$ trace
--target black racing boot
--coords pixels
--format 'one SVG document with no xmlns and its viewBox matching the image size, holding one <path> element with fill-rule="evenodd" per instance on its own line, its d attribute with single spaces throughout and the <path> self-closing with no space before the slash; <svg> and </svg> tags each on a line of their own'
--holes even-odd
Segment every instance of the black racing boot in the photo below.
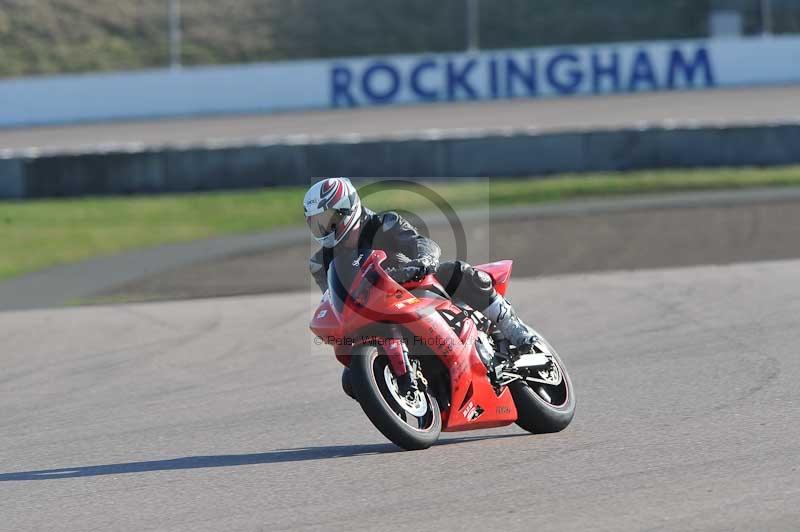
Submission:
<svg viewBox="0 0 800 532">
<path fill-rule="evenodd" d="M 518 351 L 522 354 L 533 352 L 533 343 L 539 339 L 536 333 L 519 318 L 511 305 L 503 297 L 498 294 L 493 299 L 489 306 L 481 311 L 500 331 L 510 343 L 517 347 Z"/>
</svg>

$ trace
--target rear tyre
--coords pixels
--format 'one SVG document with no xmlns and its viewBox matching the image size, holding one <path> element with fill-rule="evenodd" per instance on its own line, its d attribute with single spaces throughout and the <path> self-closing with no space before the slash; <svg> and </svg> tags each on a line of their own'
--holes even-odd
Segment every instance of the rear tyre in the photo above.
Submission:
<svg viewBox="0 0 800 532">
<path fill-rule="evenodd" d="M 438 440 L 442 426 L 441 415 L 438 403 L 428 392 L 418 392 L 413 402 L 406 401 L 397 394 L 396 382 L 391 372 L 388 359 L 376 346 L 364 345 L 353 349 L 350 367 L 350 379 L 353 390 L 364 412 L 377 429 L 392 442 L 406 450 L 416 450 L 428 448 Z"/>
<path fill-rule="evenodd" d="M 559 356 L 551 346 L 544 341 L 548 348 L 553 361 L 562 376 L 561 382 L 557 385 L 550 385 L 520 380 L 508 384 L 518 412 L 516 424 L 525 430 L 534 434 L 540 434 L 558 432 L 565 429 L 573 419 L 575 406 L 575 395 L 571 380 Z"/>
<path fill-rule="evenodd" d="M 341 382 L 342 388 L 345 394 L 352 399 L 357 401 L 356 397 L 353 390 L 351 380 L 351 371 L 349 368 L 345 367 L 342 373 L 341 378 Z"/>
</svg>

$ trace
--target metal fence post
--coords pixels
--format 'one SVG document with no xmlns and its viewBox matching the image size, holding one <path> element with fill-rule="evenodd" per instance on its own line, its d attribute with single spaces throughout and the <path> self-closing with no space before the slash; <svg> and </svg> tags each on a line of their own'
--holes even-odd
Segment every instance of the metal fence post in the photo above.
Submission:
<svg viewBox="0 0 800 532">
<path fill-rule="evenodd" d="M 479 38 L 480 20 L 478 0 L 465 0 L 466 4 L 466 23 L 467 45 L 467 49 L 473 51 L 478 50 L 480 45 Z"/>
<path fill-rule="evenodd" d="M 170 66 L 173 70 L 181 68 L 182 64 L 181 52 L 182 44 L 181 15 L 181 7 L 180 0 L 169 0 L 169 4 L 168 8 L 169 28 Z"/>
<path fill-rule="evenodd" d="M 760 5 L 761 14 L 762 34 L 767 35 L 771 35 L 773 32 L 773 24 L 772 9 L 771 0 L 761 0 Z"/>
</svg>

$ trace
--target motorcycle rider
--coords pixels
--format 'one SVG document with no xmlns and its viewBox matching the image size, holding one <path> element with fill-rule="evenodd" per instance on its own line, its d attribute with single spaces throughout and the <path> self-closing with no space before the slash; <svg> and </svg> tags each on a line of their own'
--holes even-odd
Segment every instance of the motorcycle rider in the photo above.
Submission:
<svg viewBox="0 0 800 532">
<path fill-rule="evenodd" d="M 475 269 L 463 261 L 440 262 L 440 248 L 434 241 L 420 234 L 410 223 L 395 212 L 375 213 L 364 207 L 355 188 L 348 178 L 326 178 L 312 185 L 303 200 L 305 218 L 312 234 L 321 247 L 309 260 L 310 273 L 322 291 L 327 289 L 327 270 L 335 255 L 342 250 L 347 252 L 357 249 L 380 249 L 386 252 L 387 258 L 383 265 L 384 270 L 398 283 L 419 279 L 432 272 L 451 297 L 457 298 L 485 315 L 520 352 L 530 352 L 537 337 L 534 331 L 522 322 L 510 304 L 494 289 L 491 277 L 485 272 Z M 397 379 L 401 388 L 414 387 L 415 383 Z"/>
</svg>

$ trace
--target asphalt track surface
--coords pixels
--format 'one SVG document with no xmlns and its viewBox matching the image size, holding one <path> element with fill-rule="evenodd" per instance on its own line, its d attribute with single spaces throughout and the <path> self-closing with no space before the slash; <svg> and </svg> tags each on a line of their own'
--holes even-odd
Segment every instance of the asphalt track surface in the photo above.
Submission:
<svg viewBox="0 0 800 532">
<path fill-rule="evenodd" d="M 389 445 L 339 387 L 339 368 L 327 348 L 314 345 L 306 328 L 314 303 L 307 292 L 185 302 L 4 313 L 0 322 L 2 372 L 0 379 L 0 529 L 7 530 L 530 530 L 795 530 L 800 519 L 799 415 L 800 260 L 733 265 L 513 280 L 511 290 L 518 309 L 560 350 L 572 374 L 578 397 L 577 417 L 564 433 L 531 437 L 515 427 L 450 435 L 430 450 L 408 453 Z"/>
<path fill-rule="evenodd" d="M 0 313 L 0 530 L 487 530 L 795 530 L 800 522 L 799 409 L 800 261 L 785 261 L 513 279 L 510 293 L 517 309 L 558 347 L 573 378 L 578 396 L 577 418 L 565 432 L 531 437 L 515 427 L 449 435 L 428 451 L 405 453 L 388 444 L 339 388 L 339 368 L 326 347 L 314 345 L 306 327 L 317 299 L 309 291 L 203 300 Z M 484 115 L 474 121 L 456 106 L 143 123 L 94 125 L 0 132 L 0 147 L 81 148 L 103 142 L 152 144 L 203 141 L 212 130 L 221 139 L 293 134 L 338 135 L 345 121 L 360 135 L 380 134 L 393 119 L 405 128 L 443 127 L 442 115 L 453 117 L 447 128 L 506 127 L 572 128 L 571 118 L 590 128 L 647 122 L 679 125 L 693 120 L 786 121 L 800 106 L 798 89 L 765 89 L 757 95 L 743 91 L 634 96 L 615 108 L 616 98 L 561 100 L 561 112 L 539 102 L 483 104 Z M 585 256 L 596 260 L 604 238 L 616 239 L 599 269 L 737 261 L 796 256 L 797 202 L 744 209 L 735 222 L 737 209 L 650 212 L 648 225 L 637 212 L 620 213 L 620 223 L 587 218 L 572 225 L 599 239 L 552 268 L 518 274 L 541 275 L 567 270 Z M 553 219 L 554 240 L 574 233 Z M 525 236 L 507 229 L 509 250 Z M 639 110 L 619 117 L 621 108 Z M 488 248 L 494 258 L 505 250 Z"/>
<path fill-rule="evenodd" d="M 69 151 L 135 149 L 165 145 L 195 145 L 262 142 L 304 142 L 337 138 L 349 139 L 436 136 L 483 132 L 504 132 L 513 129 L 547 132 L 658 126 L 663 127 L 683 127 L 737 125 L 800 121 L 800 86 L 712 90 L 548 99 L 525 99 L 497 102 L 404 106 L 388 108 L 323 111 L 247 116 L 204 117 L 11 129 L 0 129 L 0 150 L 17 150 L 29 148 L 50 151 Z"/>
</svg>

